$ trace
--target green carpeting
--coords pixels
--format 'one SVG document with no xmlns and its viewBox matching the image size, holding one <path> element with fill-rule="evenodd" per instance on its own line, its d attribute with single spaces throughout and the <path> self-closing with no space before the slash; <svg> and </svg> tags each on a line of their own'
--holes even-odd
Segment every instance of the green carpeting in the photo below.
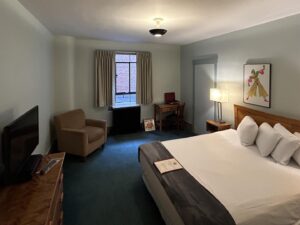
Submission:
<svg viewBox="0 0 300 225">
<path fill-rule="evenodd" d="M 117 135 L 109 137 L 107 143 L 103 149 L 99 149 L 89 157 L 86 162 L 81 162 L 77 157 L 67 156 L 65 161 L 64 168 L 64 225 L 165 225 L 155 204 L 147 190 L 142 180 L 140 166 L 137 158 L 139 145 L 156 140 L 167 140 L 191 136 L 191 133 L 182 131 L 174 131 L 172 132 L 155 132 L 147 133 L 143 132 L 123 135 Z"/>
</svg>

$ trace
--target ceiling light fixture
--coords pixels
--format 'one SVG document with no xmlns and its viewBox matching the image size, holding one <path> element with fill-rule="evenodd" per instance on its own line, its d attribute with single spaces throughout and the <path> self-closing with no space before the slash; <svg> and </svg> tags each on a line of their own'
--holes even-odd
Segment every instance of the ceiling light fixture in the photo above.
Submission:
<svg viewBox="0 0 300 225">
<path fill-rule="evenodd" d="M 150 33 L 156 37 L 160 37 L 168 32 L 166 31 L 168 30 L 160 28 L 160 26 L 163 20 L 162 18 L 155 18 L 154 20 L 156 23 L 156 28 L 152 29 L 149 30 Z"/>
</svg>

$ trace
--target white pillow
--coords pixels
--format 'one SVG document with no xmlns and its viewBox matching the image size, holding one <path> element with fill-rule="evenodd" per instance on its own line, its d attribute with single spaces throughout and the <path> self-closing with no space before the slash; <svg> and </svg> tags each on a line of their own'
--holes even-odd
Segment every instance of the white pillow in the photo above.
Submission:
<svg viewBox="0 0 300 225">
<path fill-rule="evenodd" d="M 272 128 L 269 124 L 264 122 L 259 126 L 258 133 L 256 140 L 256 144 L 259 150 L 261 155 L 266 157 L 267 156 L 272 152 L 277 144 L 280 140 L 281 139 L 281 135 Z"/>
<path fill-rule="evenodd" d="M 298 164 L 300 167 L 300 148 L 297 150 L 296 151 L 293 156 L 294 159 Z M 296 132 L 294 134 L 300 141 L 300 133 Z"/>
<path fill-rule="evenodd" d="M 292 157 L 296 150 L 298 150 L 300 146 L 300 142 L 298 138 L 287 130 L 286 128 L 281 125 L 282 124 L 277 123 L 274 127 L 275 130 L 282 135 L 282 138 L 277 145 L 274 150 L 272 154 L 272 156 L 275 160 L 276 161 L 281 164 L 286 165 L 289 163 L 291 157 Z"/>
<path fill-rule="evenodd" d="M 299 149 L 294 153 L 293 158 L 297 163 L 300 167 L 300 150 Z"/>
<path fill-rule="evenodd" d="M 245 146 L 252 145 L 253 145 L 257 136 L 258 130 L 258 126 L 254 120 L 251 117 L 247 116 L 246 115 L 240 123 L 237 129 L 237 132 L 239 136 L 241 144 Z"/>
<path fill-rule="evenodd" d="M 282 125 L 280 123 L 277 123 L 274 125 L 274 129 L 283 136 L 286 137 L 294 137 L 294 135 Z"/>
</svg>

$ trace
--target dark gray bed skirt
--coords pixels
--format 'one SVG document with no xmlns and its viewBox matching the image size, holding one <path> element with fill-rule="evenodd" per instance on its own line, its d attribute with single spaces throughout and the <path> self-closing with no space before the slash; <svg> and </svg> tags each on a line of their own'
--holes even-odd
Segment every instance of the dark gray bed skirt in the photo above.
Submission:
<svg viewBox="0 0 300 225">
<path fill-rule="evenodd" d="M 161 175 L 155 166 L 153 162 L 173 158 L 167 149 L 159 142 L 154 142 L 142 145 L 139 148 L 139 161 L 141 152 L 145 156 L 151 167 L 178 213 L 185 225 L 236 225 L 232 217 L 225 207 L 191 175 L 184 169 L 170 172 Z"/>
</svg>

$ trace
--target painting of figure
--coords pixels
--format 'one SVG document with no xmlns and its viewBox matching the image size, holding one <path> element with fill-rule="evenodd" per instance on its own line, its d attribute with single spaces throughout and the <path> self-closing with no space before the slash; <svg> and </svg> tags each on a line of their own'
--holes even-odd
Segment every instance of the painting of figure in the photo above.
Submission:
<svg viewBox="0 0 300 225">
<path fill-rule="evenodd" d="M 245 65 L 244 66 L 244 85 L 243 83 L 244 89 L 244 102 L 247 103 L 270 108 L 271 104 L 271 92 L 270 94 L 271 86 L 271 64 L 247 64 Z"/>
</svg>

